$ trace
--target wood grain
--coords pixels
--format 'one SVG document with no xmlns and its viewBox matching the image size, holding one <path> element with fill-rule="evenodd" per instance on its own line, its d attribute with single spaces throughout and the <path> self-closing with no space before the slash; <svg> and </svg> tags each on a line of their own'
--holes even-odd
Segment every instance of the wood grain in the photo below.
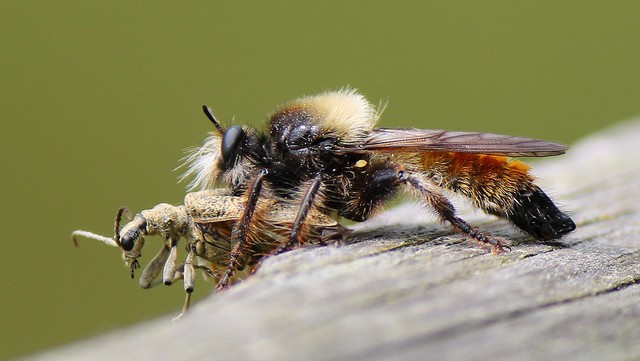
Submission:
<svg viewBox="0 0 640 361">
<path fill-rule="evenodd" d="M 256 275 L 223 294 L 214 295 L 194 306 L 188 316 L 177 322 L 169 322 L 173 315 L 37 355 L 33 358 L 49 360 L 177 359 L 296 360 L 425 360 L 514 360 L 564 359 L 569 360 L 640 359 L 640 165 L 640 120 L 599 133 L 574 146 L 567 155 L 533 164 L 544 188 L 571 213 L 579 228 L 557 242 L 542 244 L 518 232 L 505 222 L 485 215 L 465 212 L 463 216 L 475 225 L 512 241 L 512 252 L 495 256 L 451 233 L 449 228 L 422 216 L 425 212 L 413 204 L 403 205 L 359 226 L 348 245 L 299 249 L 268 260 Z"/>
</svg>

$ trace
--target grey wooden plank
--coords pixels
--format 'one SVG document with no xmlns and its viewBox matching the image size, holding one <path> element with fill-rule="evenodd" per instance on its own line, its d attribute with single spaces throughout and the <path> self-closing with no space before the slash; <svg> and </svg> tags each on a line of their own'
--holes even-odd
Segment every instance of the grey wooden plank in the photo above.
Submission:
<svg viewBox="0 0 640 361">
<path fill-rule="evenodd" d="M 591 360 L 640 358 L 638 339 L 640 331 L 640 179 L 640 167 L 637 162 L 640 122 L 632 122 L 586 140 L 566 156 L 536 164 L 535 170 L 548 188 L 556 189 L 558 197 L 573 214 L 579 229 L 556 243 L 540 244 L 514 231 L 513 226 L 476 213 L 466 215 L 478 226 L 514 241 L 512 252 L 495 256 L 451 234 L 447 226 L 424 222 L 416 205 L 404 205 L 367 224 L 361 225 L 348 245 L 301 249 L 267 260 L 257 274 L 223 294 L 213 295 L 195 306 L 187 317 L 172 324 L 167 317 L 38 355 L 35 359 L 168 359 L 207 358 L 254 360 L 351 360 L 422 359 L 457 360 L 490 359 L 572 359 Z"/>
</svg>

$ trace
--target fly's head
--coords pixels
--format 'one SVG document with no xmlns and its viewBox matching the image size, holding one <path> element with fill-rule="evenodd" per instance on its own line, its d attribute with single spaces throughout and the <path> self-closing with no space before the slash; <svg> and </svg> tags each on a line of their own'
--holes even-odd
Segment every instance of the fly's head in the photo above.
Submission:
<svg viewBox="0 0 640 361">
<path fill-rule="evenodd" d="M 227 128 L 223 127 L 217 120 L 209 107 L 203 105 L 203 110 L 208 119 L 213 123 L 215 129 L 205 141 L 202 146 L 191 150 L 184 163 L 187 168 L 180 179 L 193 178 L 188 187 L 191 190 L 211 188 L 218 180 L 222 180 L 234 190 L 242 187 L 255 168 L 256 158 L 260 148 L 257 135 L 254 129 L 235 125 Z"/>
</svg>

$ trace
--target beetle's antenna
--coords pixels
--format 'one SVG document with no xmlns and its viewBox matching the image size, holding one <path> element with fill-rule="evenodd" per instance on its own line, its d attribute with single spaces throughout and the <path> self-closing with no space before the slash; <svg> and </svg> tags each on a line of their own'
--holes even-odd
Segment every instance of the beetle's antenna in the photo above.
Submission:
<svg viewBox="0 0 640 361">
<path fill-rule="evenodd" d="M 120 223 L 122 218 L 122 214 L 125 213 L 129 219 L 130 217 L 130 212 L 128 208 L 126 207 L 120 207 L 116 215 L 114 229 L 114 240 L 118 247 L 122 246 L 121 245 L 119 239 L 120 241 Z"/>
<path fill-rule="evenodd" d="M 224 134 L 225 132 L 221 125 L 217 120 L 214 115 L 211 108 L 206 105 L 202 106 L 204 112 L 207 117 L 213 124 L 219 132 L 220 134 Z"/>
<path fill-rule="evenodd" d="M 81 230 L 77 230 L 72 233 L 72 241 L 77 248 L 78 244 L 77 237 L 79 236 L 95 240 L 100 241 L 110 246 L 119 247 L 119 245 L 111 238 L 96 234 L 91 232 Z"/>
</svg>

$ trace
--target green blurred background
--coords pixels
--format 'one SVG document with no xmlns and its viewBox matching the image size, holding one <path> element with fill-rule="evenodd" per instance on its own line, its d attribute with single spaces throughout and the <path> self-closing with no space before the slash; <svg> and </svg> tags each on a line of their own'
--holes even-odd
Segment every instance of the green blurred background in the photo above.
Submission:
<svg viewBox="0 0 640 361">
<path fill-rule="evenodd" d="M 571 143 L 585 135 L 640 113 L 640 1 L 483 1 L 417 1 L 413 2 L 335 1 L 314 4 L 291 1 L 215 5 L 211 2 L 115 1 L 5 1 L 0 14 L 2 137 L 0 144 L 3 164 L 1 221 L 3 290 L 0 302 L 0 359 L 21 355 L 104 332 L 159 315 L 179 313 L 183 299 L 182 285 L 141 291 L 120 261 L 120 252 L 93 241 L 82 242 L 79 248 L 73 248 L 69 233 L 78 227 L 110 236 L 115 210 L 125 204 L 135 212 L 162 202 L 181 203 L 185 185 L 175 183 L 179 173 L 174 171 L 185 148 L 199 144 L 211 127 L 199 107 L 210 103 L 221 120 L 260 125 L 274 106 L 292 98 L 349 85 L 359 88 L 372 102 L 389 101 L 381 125 L 487 131 L 535 137 Z M 159 239 L 146 251 L 145 263 L 159 247 Z M 199 296 L 209 295 L 208 286 L 200 283 Z"/>
</svg>

